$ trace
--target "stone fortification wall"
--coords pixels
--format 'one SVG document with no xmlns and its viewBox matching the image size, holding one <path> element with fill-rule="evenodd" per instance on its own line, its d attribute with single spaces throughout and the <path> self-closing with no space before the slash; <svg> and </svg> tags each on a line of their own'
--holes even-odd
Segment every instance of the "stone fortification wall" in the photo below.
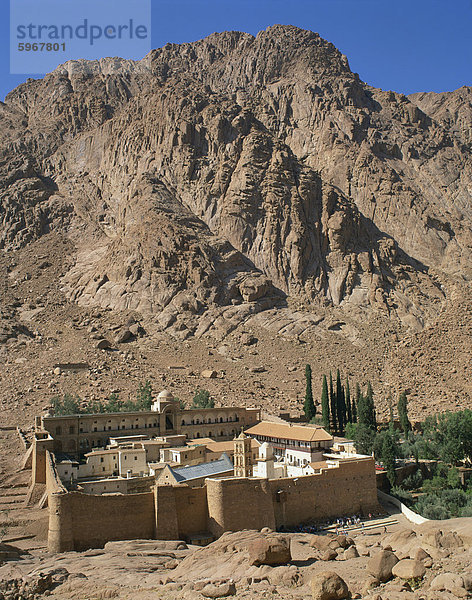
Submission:
<svg viewBox="0 0 472 600">
<path fill-rule="evenodd" d="M 150 492 L 139 494 L 100 496 L 90 495 L 78 492 L 68 492 L 61 483 L 54 467 L 52 455 L 46 452 L 46 484 L 48 492 L 49 515 L 48 547 L 51 552 L 61 552 L 101 547 L 108 541 L 131 539 L 155 539 L 155 527 L 154 494 Z"/>
<path fill-rule="evenodd" d="M 156 486 L 153 492 L 123 495 L 97 496 L 74 492 L 67 493 L 57 477 L 51 455 L 47 452 L 47 483 L 49 494 L 49 549 L 54 552 L 100 547 L 110 540 L 137 539 L 184 539 L 209 530 L 216 538 L 226 531 L 252 529 L 290 527 L 306 521 L 319 520 L 357 513 L 377 512 L 380 508 L 378 504 L 374 464 L 372 458 L 343 461 L 335 468 L 323 469 L 320 474 L 274 480 L 247 478 L 208 479 L 206 487 L 192 488 L 182 485 Z"/>
<path fill-rule="evenodd" d="M 363 514 L 380 510 L 377 498 L 376 479 L 372 458 L 341 462 L 337 468 L 324 469 L 320 474 L 291 478 L 272 480 L 234 478 L 207 480 L 207 491 L 209 515 L 209 529 L 215 535 L 220 535 L 225 531 L 233 531 L 250 528 L 257 529 L 267 526 L 272 528 L 289 527 L 306 521 L 321 520 L 342 515 Z"/>
<path fill-rule="evenodd" d="M 260 529 L 265 526 L 275 528 L 275 522 L 273 504 L 273 495 L 269 481 L 264 479 L 230 478 L 226 479 L 207 479 L 208 515 L 208 529 L 216 538 L 226 531 L 235 531 L 243 529 Z"/>
<path fill-rule="evenodd" d="M 163 485 L 155 487 L 156 515 L 156 538 L 161 539 L 186 539 L 195 534 L 208 531 L 208 515 L 207 492 L 206 487 L 194 488 L 183 486 L 174 486 Z"/>
</svg>

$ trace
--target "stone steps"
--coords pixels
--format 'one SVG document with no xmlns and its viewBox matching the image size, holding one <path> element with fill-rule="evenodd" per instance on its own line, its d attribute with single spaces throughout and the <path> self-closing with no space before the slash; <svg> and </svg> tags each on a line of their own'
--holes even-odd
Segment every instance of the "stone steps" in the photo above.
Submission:
<svg viewBox="0 0 472 600">
<path fill-rule="evenodd" d="M 7 504 L 12 505 L 18 504 L 22 504 L 24 503 L 26 499 L 26 495 L 24 494 L 20 494 L 22 495 L 2 496 L 0 498 L 0 509 L 3 505 Z"/>
</svg>

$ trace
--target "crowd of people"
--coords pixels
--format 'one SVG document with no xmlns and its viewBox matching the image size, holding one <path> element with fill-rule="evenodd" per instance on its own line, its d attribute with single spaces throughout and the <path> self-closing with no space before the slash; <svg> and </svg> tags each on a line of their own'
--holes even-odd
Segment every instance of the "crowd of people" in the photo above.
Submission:
<svg viewBox="0 0 472 600">
<path fill-rule="evenodd" d="M 277 531 L 289 533 L 317 533 L 328 530 L 333 530 L 338 535 L 346 535 L 354 528 L 359 528 L 360 526 L 362 533 L 365 529 L 365 521 L 377 517 L 370 512 L 367 517 L 362 518 L 358 515 L 353 515 L 349 517 L 344 517 L 338 518 L 334 521 L 329 521 L 319 524 L 303 524 L 292 527 L 287 527 L 281 526 Z"/>
</svg>

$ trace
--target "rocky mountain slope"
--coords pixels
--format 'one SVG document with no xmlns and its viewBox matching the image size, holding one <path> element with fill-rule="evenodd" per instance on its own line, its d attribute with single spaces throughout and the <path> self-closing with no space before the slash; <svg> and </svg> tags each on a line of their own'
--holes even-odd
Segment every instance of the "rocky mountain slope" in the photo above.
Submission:
<svg viewBox="0 0 472 600">
<path fill-rule="evenodd" d="M 78 346 L 51 305 L 56 301 L 66 313 L 76 304 L 86 312 L 102 310 L 141 319 L 151 339 L 175 340 L 186 341 L 200 350 L 210 343 L 230 340 L 225 360 L 235 361 L 230 337 L 245 329 L 257 330 L 270 357 L 275 336 L 287 336 L 308 346 L 291 350 L 295 361 L 316 360 L 315 372 L 339 366 L 362 380 L 373 378 L 383 395 L 407 387 L 426 405 L 415 404 L 418 414 L 442 404 L 466 405 L 471 398 L 469 319 L 464 317 L 463 328 L 450 326 L 470 310 L 472 194 L 470 88 L 444 94 L 416 94 L 410 97 L 369 87 L 350 70 L 347 58 L 317 34 L 288 26 L 274 26 L 254 36 L 236 32 L 217 33 L 192 44 L 166 45 L 137 62 L 119 59 L 68 62 L 41 80 L 30 80 L 12 91 L 0 107 L 0 241 L 5 269 L 3 338 L 15 340 L 27 302 L 38 302 L 34 285 L 23 277 L 38 272 L 40 303 L 57 327 L 60 353 L 77 358 Z M 7 361 L 22 359 L 11 354 L 13 341 L 3 355 Z M 433 337 L 442 358 L 428 349 Z M 21 274 L 27 252 L 32 268 Z M 36 262 L 37 247 L 47 250 Z M 241 387 L 252 390 L 250 378 Z M 16 383 L 6 374 L 7 387 Z M 58 243 L 66 254 L 55 251 Z"/>
</svg>

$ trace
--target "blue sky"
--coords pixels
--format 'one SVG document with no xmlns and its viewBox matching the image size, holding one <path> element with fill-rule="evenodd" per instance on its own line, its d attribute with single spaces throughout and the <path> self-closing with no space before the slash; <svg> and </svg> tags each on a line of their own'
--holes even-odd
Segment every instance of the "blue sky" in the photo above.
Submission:
<svg viewBox="0 0 472 600">
<path fill-rule="evenodd" d="M 315 31 L 338 47 L 349 58 L 351 69 L 357 72 L 363 80 L 372 85 L 405 93 L 417 91 L 445 91 L 472 84 L 472 0 L 244 0 L 152 0 L 152 47 L 159 47 L 168 42 L 178 43 L 197 40 L 215 31 L 240 30 L 254 34 L 274 23 L 292 24 Z M 9 0 L 0 0 L 0 99 L 18 84 L 26 79 L 29 75 L 10 75 L 9 58 Z M 121 53 L 126 56 L 126 45 Z"/>
</svg>

